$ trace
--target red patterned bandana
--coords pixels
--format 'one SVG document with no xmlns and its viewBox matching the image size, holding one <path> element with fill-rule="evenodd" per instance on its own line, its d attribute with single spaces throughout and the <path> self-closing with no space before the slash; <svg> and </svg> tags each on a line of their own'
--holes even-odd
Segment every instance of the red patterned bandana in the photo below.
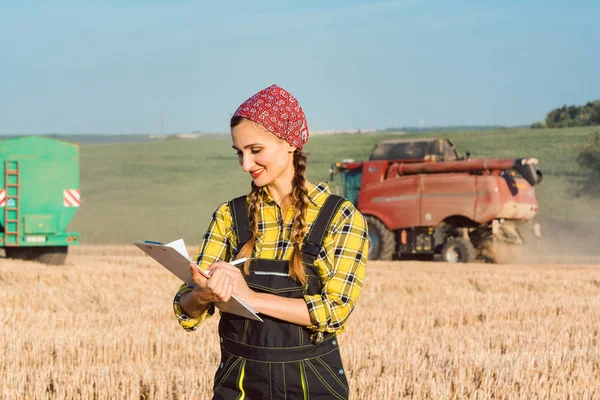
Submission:
<svg viewBox="0 0 600 400">
<path fill-rule="evenodd" d="M 275 84 L 260 91 L 242 103 L 232 117 L 240 116 L 251 120 L 259 124 L 290 144 L 292 146 L 301 150 L 304 144 L 307 142 L 309 134 L 305 115 L 296 98 L 284 89 Z"/>
</svg>

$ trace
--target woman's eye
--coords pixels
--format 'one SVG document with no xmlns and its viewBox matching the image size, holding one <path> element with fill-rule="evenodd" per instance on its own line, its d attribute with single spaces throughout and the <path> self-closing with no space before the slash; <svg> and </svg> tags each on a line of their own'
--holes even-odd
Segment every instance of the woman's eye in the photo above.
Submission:
<svg viewBox="0 0 600 400">
<path fill-rule="evenodd" d="M 238 157 L 242 156 L 242 152 L 238 151 L 237 150 L 236 154 Z"/>
<path fill-rule="evenodd" d="M 257 154 L 262 150 L 260 149 L 252 149 L 251 152 L 253 154 Z"/>
</svg>

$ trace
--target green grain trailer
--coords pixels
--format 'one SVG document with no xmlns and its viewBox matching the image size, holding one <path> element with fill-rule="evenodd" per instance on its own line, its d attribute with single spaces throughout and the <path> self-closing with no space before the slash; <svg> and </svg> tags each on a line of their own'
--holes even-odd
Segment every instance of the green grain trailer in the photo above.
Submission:
<svg viewBox="0 0 600 400">
<path fill-rule="evenodd" d="M 77 145 L 58 140 L 35 136 L 0 140 L 0 226 L 0 246 L 5 248 L 7 258 L 34 260 L 49 264 L 61 265 L 65 262 L 68 246 L 79 243 L 79 234 L 65 231 L 80 204 L 79 183 L 79 150 Z"/>
</svg>

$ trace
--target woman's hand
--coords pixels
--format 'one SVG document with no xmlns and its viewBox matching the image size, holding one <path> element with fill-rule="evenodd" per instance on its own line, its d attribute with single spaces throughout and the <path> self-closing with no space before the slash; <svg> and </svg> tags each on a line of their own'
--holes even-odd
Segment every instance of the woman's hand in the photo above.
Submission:
<svg viewBox="0 0 600 400">
<path fill-rule="evenodd" d="M 210 272 L 210 279 L 207 280 L 209 284 L 216 275 L 225 277 L 231 284 L 233 289 L 233 293 L 248 305 L 251 305 L 254 298 L 255 292 L 249 288 L 241 271 L 238 267 L 222 261 L 212 264 L 207 268 Z"/>
<path fill-rule="evenodd" d="M 217 302 L 227 302 L 230 298 L 235 288 L 235 282 L 230 278 L 229 274 L 222 272 L 217 273 L 211 272 L 210 278 L 206 278 L 199 270 L 197 265 L 194 263 L 190 263 L 190 270 L 192 277 L 196 285 L 190 294 L 201 305 L 206 305 Z M 210 265 L 209 270 L 214 265 L 220 264 L 224 262 L 221 262 Z"/>
</svg>

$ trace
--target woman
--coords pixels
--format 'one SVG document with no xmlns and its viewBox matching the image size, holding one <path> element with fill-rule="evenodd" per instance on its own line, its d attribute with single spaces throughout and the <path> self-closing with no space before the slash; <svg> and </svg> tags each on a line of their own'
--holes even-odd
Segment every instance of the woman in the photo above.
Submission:
<svg viewBox="0 0 600 400">
<path fill-rule="evenodd" d="M 305 178 L 306 156 L 301 150 L 308 138 L 306 119 L 301 107 L 292 95 L 275 84 L 257 93 L 242 104 L 231 118 L 232 143 L 243 171 L 252 175 L 252 189 L 249 194 L 223 204 L 217 209 L 195 257 L 196 264 L 211 271 L 210 279 L 203 278 L 193 263 L 190 267 L 196 286 L 192 288 L 184 284 L 174 298 L 175 313 L 184 329 L 192 331 L 214 312 L 214 303 L 228 300 L 233 293 L 260 313 L 264 322 L 255 321 L 223 312 L 219 324 L 221 348 L 221 362 L 214 378 L 214 399 L 294 399 L 298 398 L 323 399 L 348 399 L 348 384 L 340 357 L 337 335 L 341 333 L 361 291 L 368 249 L 367 226 L 363 216 L 346 200 L 330 194 L 327 184 L 312 184 Z M 251 258 L 240 268 L 227 263 L 243 257 Z"/>
</svg>

